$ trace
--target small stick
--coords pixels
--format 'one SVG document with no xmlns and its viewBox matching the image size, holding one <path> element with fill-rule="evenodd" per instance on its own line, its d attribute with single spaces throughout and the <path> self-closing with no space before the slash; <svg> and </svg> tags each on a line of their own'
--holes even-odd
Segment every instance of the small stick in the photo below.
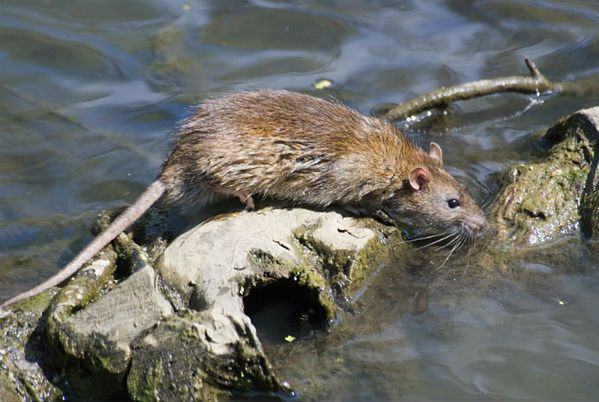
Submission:
<svg viewBox="0 0 599 402">
<path fill-rule="evenodd" d="M 557 92 L 561 90 L 562 84 L 549 81 L 539 70 L 532 60 L 525 58 L 525 62 L 530 72 L 531 76 L 511 76 L 493 79 L 486 79 L 449 87 L 442 87 L 417 97 L 407 102 L 399 104 L 387 111 L 381 116 L 389 120 L 401 120 L 429 109 L 447 107 L 450 103 L 503 92 L 515 92 L 527 94 L 535 94 Z"/>
</svg>

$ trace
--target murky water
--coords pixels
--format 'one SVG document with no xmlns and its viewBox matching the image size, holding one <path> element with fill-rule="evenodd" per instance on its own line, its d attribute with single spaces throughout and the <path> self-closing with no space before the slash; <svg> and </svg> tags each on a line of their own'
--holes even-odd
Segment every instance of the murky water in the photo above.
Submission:
<svg viewBox="0 0 599 402">
<path fill-rule="evenodd" d="M 93 0 L 44 2 L 20 0 L 4 0 L 0 4 L 0 296 L 1 300 L 51 275 L 91 238 L 87 229 L 98 211 L 132 201 L 157 174 L 171 132 L 190 106 L 209 95 L 240 89 L 284 88 L 335 97 L 366 113 L 384 102 L 399 102 L 439 86 L 526 72 L 523 57 L 532 57 L 546 77 L 556 80 L 599 80 L 599 4 L 595 1 L 267 1 Z M 427 311 L 420 314 L 393 307 L 412 295 L 423 275 L 394 272 L 391 266 L 379 271 L 361 297 L 357 313 L 343 317 L 336 330 L 288 346 L 287 353 L 299 359 L 279 366 L 283 375 L 306 397 L 331 400 L 498 399 L 595 399 L 599 393 L 599 266 L 576 244 L 568 244 L 569 262 L 527 261 L 521 266 L 536 273 L 525 278 L 488 278 L 464 269 L 462 260 L 448 265 L 444 276 L 429 290 Z M 454 105 L 452 116 L 425 129 L 409 129 L 419 142 L 437 141 L 444 147 L 446 163 L 480 201 L 497 189 L 495 174 L 511 163 L 528 158 L 530 136 L 572 111 L 599 103 L 592 94 L 535 99 L 520 95 L 496 96 Z M 322 77 L 333 80 L 333 88 L 317 92 L 312 85 Z"/>
</svg>

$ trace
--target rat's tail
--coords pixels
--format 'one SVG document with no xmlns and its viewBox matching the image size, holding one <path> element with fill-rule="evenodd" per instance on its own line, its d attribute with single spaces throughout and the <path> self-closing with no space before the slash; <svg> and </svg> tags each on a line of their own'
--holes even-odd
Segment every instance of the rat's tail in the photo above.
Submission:
<svg viewBox="0 0 599 402">
<path fill-rule="evenodd" d="M 138 197 L 136 201 L 123 212 L 102 232 L 97 236 L 78 254 L 64 267 L 58 272 L 40 284 L 31 289 L 17 295 L 1 304 L 0 310 L 5 308 L 21 300 L 31 297 L 40 293 L 63 282 L 74 274 L 87 262 L 115 238 L 144 214 L 165 192 L 165 186 L 161 180 L 157 179 Z"/>
</svg>

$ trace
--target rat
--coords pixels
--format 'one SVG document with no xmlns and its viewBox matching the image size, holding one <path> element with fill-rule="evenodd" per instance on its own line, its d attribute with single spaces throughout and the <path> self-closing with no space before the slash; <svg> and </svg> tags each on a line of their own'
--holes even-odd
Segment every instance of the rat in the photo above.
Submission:
<svg viewBox="0 0 599 402">
<path fill-rule="evenodd" d="M 0 309 L 57 285 L 70 277 L 98 252 L 138 219 L 158 200 L 167 206 L 205 204 L 236 196 L 249 210 L 254 208 L 254 197 L 267 198 L 320 207 L 339 205 L 371 215 L 381 214 L 398 225 L 407 225 L 417 229 L 422 238 L 452 239 L 455 245 L 470 241 L 482 234 L 488 226 L 485 215 L 472 199 L 464 187 L 443 169 L 442 148 L 432 141 L 427 152 L 415 145 L 390 122 L 361 114 L 341 104 L 299 93 L 282 90 L 261 90 L 249 92 L 239 92 L 207 100 L 180 126 L 157 179 L 120 215 L 63 268 L 44 282 L 4 302 Z"/>
</svg>

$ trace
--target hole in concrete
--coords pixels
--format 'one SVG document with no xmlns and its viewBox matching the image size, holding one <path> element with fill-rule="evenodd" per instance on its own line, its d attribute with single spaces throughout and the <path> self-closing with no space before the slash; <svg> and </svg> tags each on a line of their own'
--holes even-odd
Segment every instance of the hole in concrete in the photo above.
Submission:
<svg viewBox="0 0 599 402">
<path fill-rule="evenodd" d="M 244 298 L 245 313 L 249 316 L 257 330 L 259 338 L 263 344 L 283 344 L 291 340 L 290 336 L 297 340 L 311 336 L 314 330 L 326 328 L 326 316 L 324 308 L 319 304 L 316 292 L 304 287 L 300 286 L 294 281 L 285 279 L 262 287 L 252 289 L 249 295 Z"/>
</svg>

